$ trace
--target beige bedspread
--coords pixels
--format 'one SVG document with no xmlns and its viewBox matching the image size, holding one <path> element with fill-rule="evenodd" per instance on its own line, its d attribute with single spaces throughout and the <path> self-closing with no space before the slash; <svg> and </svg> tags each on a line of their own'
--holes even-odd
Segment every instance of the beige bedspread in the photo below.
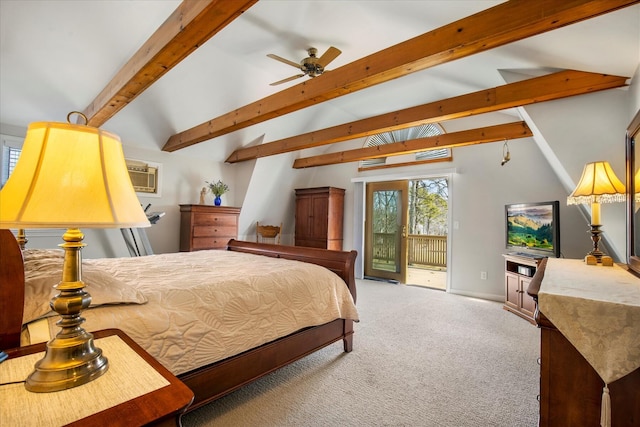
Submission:
<svg viewBox="0 0 640 427">
<path fill-rule="evenodd" d="M 120 304 L 105 304 L 83 311 L 82 316 L 86 318 L 85 329 L 92 331 L 114 327 L 123 330 L 173 373 L 177 375 L 258 346 L 306 327 L 318 325 L 340 318 L 358 320 L 358 314 L 346 284 L 333 272 L 312 264 L 228 251 L 209 250 L 186 253 L 164 254 L 133 258 L 84 260 L 84 269 L 92 272 L 96 270 L 107 272 L 124 284 L 129 285 L 143 295 L 147 302 Z M 55 316 L 46 318 L 53 336 L 58 330 Z M 88 290 L 91 294 L 91 284 L 84 277 Z"/>
</svg>

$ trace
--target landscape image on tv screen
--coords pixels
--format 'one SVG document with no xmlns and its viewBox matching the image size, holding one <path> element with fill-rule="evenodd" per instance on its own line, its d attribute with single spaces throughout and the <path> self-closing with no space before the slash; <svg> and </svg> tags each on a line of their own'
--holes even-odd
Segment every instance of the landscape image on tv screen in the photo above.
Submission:
<svg viewBox="0 0 640 427">
<path fill-rule="evenodd" d="M 515 204 L 506 206 L 507 234 L 507 247 L 519 250 L 542 252 L 547 252 L 550 254 L 555 254 L 558 248 L 553 248 L 556 243 L 557 212 L 554 209 L 554 203 L 543 203 L 539 204 Z"/>
</svg>

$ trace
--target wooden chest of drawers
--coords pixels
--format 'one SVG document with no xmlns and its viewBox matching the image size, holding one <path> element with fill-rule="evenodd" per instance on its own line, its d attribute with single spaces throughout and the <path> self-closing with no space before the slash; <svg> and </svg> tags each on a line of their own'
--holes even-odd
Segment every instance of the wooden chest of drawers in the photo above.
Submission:
<svg viewBox="0 0 640 427">
<path fill-rule="evenodd" d="M 225 249 L 229 239 L 237 239 L 238 223 L 238 219 L 240 212 L 240 208 L 234 207 L 203 205 L 190 205 L 180 205 L 181 218 L 180 233 L 180 251 L 191 251 L 207 249 Z"/>
</svg>

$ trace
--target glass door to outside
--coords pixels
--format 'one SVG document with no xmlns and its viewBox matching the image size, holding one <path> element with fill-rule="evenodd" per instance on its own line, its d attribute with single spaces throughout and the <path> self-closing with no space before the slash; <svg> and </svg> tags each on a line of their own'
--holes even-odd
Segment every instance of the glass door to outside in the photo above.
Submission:
<svg viewBox="0 0 640 427">
<path fill-rule="evenodd" d="M 365 240 L 365 276 L 379 278 L 395 280 L 402 283 L 406 283 L 407 247 L 407 231 L 408 181 L 394 181 L 392 182 L 367 183 L 366 205 Z"/>
</svg>

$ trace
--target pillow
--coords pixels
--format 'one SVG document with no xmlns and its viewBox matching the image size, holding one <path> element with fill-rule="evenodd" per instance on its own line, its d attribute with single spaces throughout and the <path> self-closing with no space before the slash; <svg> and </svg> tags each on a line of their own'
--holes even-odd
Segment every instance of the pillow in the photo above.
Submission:
<svg viewBox="0 0 640 427">
<path fill-rule="evenodd" d="M 64 250 L 44 250 L 28 249 L 23 251 L 25 274 L 25 304 L 23 318 L 23 324 L 45 317 L 57 315 L 49 306 L 50 299 L 59 292 L 54 288 L 62 279 L 62 269 L 64 257 Z M 95 307 L 103 305 L 126 304 L 143 304 L 147 302 L 146 297 L 133 287 L 115 278 L 108 273 L 94 266 L 83 264 L 82 279 L 85 284 L 85 291 L 91 295 L 92 299 L 90 307 Z"/>
</svg>

